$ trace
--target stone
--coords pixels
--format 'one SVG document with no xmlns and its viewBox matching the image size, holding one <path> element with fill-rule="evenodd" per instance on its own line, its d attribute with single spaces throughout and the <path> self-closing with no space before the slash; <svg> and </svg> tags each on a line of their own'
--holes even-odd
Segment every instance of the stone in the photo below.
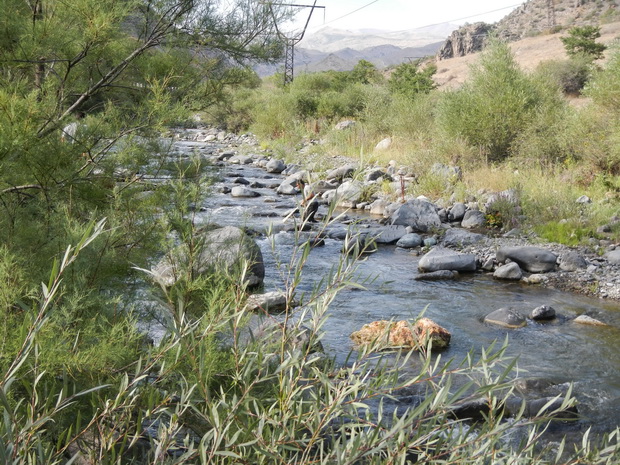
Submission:
<svg viewBox="0 0 620 465">
<path fill-rule="evenodd" d="M 451 183 L 461 180 L 462 176 L 462 171 L 460 167 L 456 166 L 451 166 L 439 163 L 436 163 L 431 166 L 430 173 L 434 175 L 442 177 L 446 182 Z"/>
<path fill-rule="evenodd" d="M 392 181 L 392 177 L 387 173 L 381 169 L 376 168 L 378 169 L 373 169 L 367 173 L 366 174 L 364 178 L 365 182 L 369 182 L 376 181 L 380 179 L 386 179 L 390 181 Z"/>
<path fill-rule="evenodd" d="M 527 246 L 521 247 L 501 247 L 496 254 L 496 258 L 499 263 L 504 263 L 508 259 L 518 263 L 521 268 L 531 273 L 544 273 L 554 270 L 556 265 L 557 257 L 554 253 L 542 248 Z"/>
<path fill-rule="evenodd" d="M 433 281 L 450 280 L 454 280 L 458 276 L 458 272 L 447 270 L 440 270 L 432 272 L 419 274 L 414 277 L 414 280 L 419 281 Z"/>
<path fill-rule="evenodd" d="M 229 161 L 232 164 L 248 165 L 254 162 L 251 156 L 243 155 L 237 155 L 230 158 Z"/>
<path fill-rule="evenodd" d="M 364 193 L 364 185 L 361 181 L 355 180 L 343 182 L 336 190 L 336 198 L 339 206 L 347 208 L 352 208 L 360 201 Z"/>
<path fill-rule="evenodd" d="M 534 285 L 539 284 L 543 284 L 547 281 L 546 277 L 540 274 L 533 274 L 528 277 L 523 279 L 522 281 L 528 284 L 532 284 Z"/>
<path fill-rule="evenodd" d="M 570 406 L 562 410 L 563 398 L 553 397 L 546 397 L 530 400 L 512 396 L 507 399 L 505 403 L 505 409 L 508 416 L 516 416 L 522 412 L 523 418 L 532 418 L 540 416 L 551 416 L 556 419 L 565 420 L 573 420 L 578 418 L 578 411 L 576 406 Z"/>
<path fill-rule="evenodd" d="M 236 184 L 245 185 L 249 185 L 250 183 L 250 181 L 242 177 L 238 177 L 234 179 L 233 183 Z"/>
<path fill-rule="evenodd" d="M 360 330 L 353 333 L 350 336 L 354 343 L 359 346 L 364 345 L 375 345 L 378 350 L 402 348 L 407 349 L 424 349 L 430 344 L 432 348 L 438 349 L 447 347 L 450 343 L 451 333 L 428 318 L 420 318 L 413 326 L 410 322 L 403 320 L 396 322 L 384 320 L 372 322 L 363 326 Z"/>
<path fill-rule="evenodd" d="M 304 190 L 306 196 L 311 195 L 319 196 L 329 191 L 336 189 L 337 185 L 328 182 L 324 180 L 320 180 L 309 184 L 308 184 Z"/>
<path fill-rule="evenodd" d="M 295 195 L 299 193 L 299 191 L 296 187 L 284 182 L 277 188 L 276 192 L 279 194 L 284 195 Z"/>
<path fill-rule="evenodd" d="M 583 324 L 585 325 L 600 326 L 608 326 L 607 324 L 587 315 L 581 315 L 574 319 L 575 324 L 576 323 Z"/>
<path fill-rule="evenodd" d="M 192 261 L 193 268 L 192 272 L 196 275 L 213 272 L 217 272 L 221 268 L 235 272 L 241 271 L 245 263 L 249 263 L 248 273 L 245 277 L 245 281 L 250 287 L 259 285 L 263 282 L 265 271 L 262 254 L 257 243 L 240 229 L 232 226 L 222 228 L 200 233 L 195 241 L 200 247 L 199 251 Z M 151 270 L 154 279 L 164 287 L 170 287 L 187 271 L 183 270 L 189 263 L 188 251 L 186 245 L 181 245 L 171 251 Z"/>
<path fill-rule="evenodd" d="M 458 202 L 460 203 L 455 203 L 450 209 L 448 215 L 448 220 L 451 221 L 462 221 L 463 218 L 466 212 L 466 206 L 462 203 Z"/>
<path fill-rule="evenodd" d="M 268 173 L 274 173 L 278 174 L 283 172 L 286 168 L 286 164 L 281 160 L 277 159 L 272 159 L 266 164 L 265 168 Z"/>
<path fill-rule="evenodd" d="M 331 180 L 342 181 L 343 179 L 352 177 L 356 169 L 355 165 L 348 164 L 341 167 L 331 170 L 327 173 L 326 178 L 328 181 Z"/>
<path fill-rule="evenodd" d="M 398 240 L 396 244 L 397 247 L 406 248 L 413 248 L 418 247 L 422 244 L 422 240 L 421 236 L 415 233 L 407 233 Z"/>
<path fill-rule="evenodd" d="M 499 267 L 494 271 L 493 277 L 497 279 L 519 281 L 523 276 L 522 270 L 516 262 L 512 262 L 505 265 Z"/>
<path fill-rule="evenodd" d="M 352 120 L 345 120 L 336 124 L 334 128 L 336 130 L 343 130 L 351 128 L 356 124 L 356 121 Z"/>
<path fill-rule="evenodd" d="M 455 252 L 451 250 L 440 247 L 436 247 L 421 258 L 418 264 L 418 269 L 423 272 L 430 272 L 442 270 L 461 271 L 476 271 L 476 258 L 474 254 L 466 254 Z"/>
<path fill-rule="evenodd" d="M 530 314 L 530 319 L 535 320 L 548 320 L 556 318 L 556 312 L 554 308 L 550 306 L 545 305 L 534 308 Z"/>
<path fill-rule="evenodd" d="M 481 268 L 485 271 L 493 271 L 494 267 L 494 258 L 492 257 L 487 257 L 483 262 Z"/>
<path fill-rule="evenodd" d="M 615 249 L 617 250 L 610 251 L 604 254 L 604 258 L 611 264 L 616 265 L 620 265 L 620 249 Z"/>
<path fill-rule="evenodd" d="M 526 326 L 526 320 L 521 314 L 512 308 L 505 307 L 497 310 L 489 314 L 484 318 L 484 322 L 490 324 L 512 329 L 520 328 Z"/>
<path fill-rule="evenodd" d="M 379 151 L 386 150 L 390 148 L 392 143 L 392 139 L 389 137 L 387 137 L 378 142 L 375 147 L 375 150 Z"/>
<path fill-rule="evenodd" d="M 441 244 L 446 247 L 452 247 L 459 248 L 469 246 L 482 241 L 485 239 L 485 236 L 481 234 L 475 233 L 458 228 L 453 228 L 447 230 L 442 239 Z"/>
<path fill-rule="evenodd" d="M 383 216 L 385 212 L 387 206 L 391 203 L 387 200 L 383 199 L 378 199 L 376 200 L 370 204 L 370 208 L 369 210 L 371 214 L 375 215 L 379 215 Z"/>
<path fill-rule="evenodd" d="M 461 402 L 453 407 L 448 413 L 452 417 L 459 420 L 480 421 L 484 421 L 488 416 L 490 412 L 490 407 L 489 400 L 485 398 L 475 399 Z"/>
<path fill-rule="evenodd" d="M 484 227 L 486 223 L 486 219 L 485 214 L 478 210 L 468 210 L 465 214 L 461 223 L 461 226 L 466 229 L 471 229 Z"/>
<path fill-rule="evenodd" d="M 262 294 L 253 294 L 248 297 L 246 301 L 246 310 L 251 311 L 260 311 L 276 313 L 282 312 L 291 307 L 295 306 L 296 302 L 288 300 L 286 293 L 281 291 L 273 291 Z"/>
<path fill-rule="evenodd" d="M 261 195 L 257 192 L 251 189 L 241 186 L 236 186 L 232 188 L 230 193 L 232 197 L 241 198 L 248 198 L 257 197 Z"/>
<path fill-rule="evenodd" d="M 587 195 L 583 195 L 576 199 L 576 203 L 581 204 L 587 204 L 592 203 L 592 201 Z"/>
<path fill-rule="evenodd" d="M 411 226 L 415 231 L 422 232 L 428 232 L 433 229 L 441 227 L 441 221 L 438 215 L 435 207 L 432 203 L 422 200 L 414 199 L 403 204 L 391 215 L 391 224 L 396 225 Z"/>
<path fill-rule="evenodd" d="M 373 229 L 368 233 L 375 238 L 374 240 L 379 244 L 392 244 L 396 243 L 403 237 L 407 234 L 405 226 L 386 226 L 379 229 Z"/>
<path fill-rule="evenodd" d="M 349 255 L 357 256 L 376 252 L 378 247 L 373 237 L 367 234 L 357 234 L 353 236 L 346 235 L 342 249 L 342 253 Z"/>
<path fill-rule="evenodd" d="M 560 257 L 560 269 L 564 271 L 575 271 L 587 268 L 588 264 L 584 257 L 580 254 L 574 251 L 565 251 Z"/>
<path fill-rule="evenodd" d="M 438 242 L 436 237 L 432 236 L 433 237 L 428 237 L 423 240 L 423 243 L 424 247 L 432 247 L 436 245 L 437 245 Z"/>
<path fill-rule="evenodd" d="M 217 160 L 220 161 L 225 161 L 231 159 L 235 154 L 235 153 L 230 151 L 226 151 L 217 156 Z"/>
</svg>

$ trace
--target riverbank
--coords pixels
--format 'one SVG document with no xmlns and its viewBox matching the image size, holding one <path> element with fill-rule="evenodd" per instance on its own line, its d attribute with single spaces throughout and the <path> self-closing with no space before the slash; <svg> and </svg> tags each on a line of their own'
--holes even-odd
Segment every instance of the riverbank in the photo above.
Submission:
<svg viewBox="0 0 620 465">
<path fill-rule="evenodd" d="M 282 176 L 282 182 L 272 186 L 280 196 L 296 196 L 299 192 L 296 187 L 297 179 L 304 179 L 320 204 L 319 217 L 327 215 L 327 205 L 335 200 L 340 208 L 339 214 L 346 214 L 361 221 L 362 230 L 371 230 L 381 243 L 395 243 L 406 234 L 418 234 L 421 243 L 410 250 L 415 254 L 423 254 L 436 244 L 460 252 L 475 255 L 478 272 L 494 273 L 503 263 L 496 260 L 496 253 L 500 248 L 534 246 L 555 254 L 557 262 L 551 269 L 542 273 L 529 273 L 524 269 L 520 282 L 606 299 L 620 300 L 620 247 L 611 241 L 591 239 L 588 245 L 573 247 L 546 242 L 533 233 L 516 228 L 504 233 L 488 224 L 501 209 L 519 211 L 519 199 L 514 191 L 491 192 L 482 190 L 477 196 L 469 196 L 467 203 L 459 202 L 446 203 L 408 194 L 409 186 L 416 182 L 415 177 L 407 174 L 407 168 L 391 163 L 385 167 L 360 165 L 357 161 L 344 157 L 331 157 L 328 161 L 307 155 L 305 148 L 288 157 L 298 163 L 286 163 L 266 150 L 261 150 L 255 137 L 250 134 L 237 135 L 206 128 L 176 132 L 175 137 L 192 141 L 218 141 L 228 146 L 212 157 L 217 163 L 235 165 L 253 164 L 272 174 Z M 396 210 L 403 204 L 409 205 L 423 201 L 422 210 L 431 206 L 435 213 L 421 211 L 414 206 L 413 217 L 403 220 L 395 217 Z M 437 174 L 448 184 L 461 175 L 458 167 L 436 165 Z M 463 231 L 461 239 L 445 239 L 448 230 Z M 237 196 L 252 195 L 251 189 L 244 187 L 245 191 L 237 190 Z"/>
</svg>

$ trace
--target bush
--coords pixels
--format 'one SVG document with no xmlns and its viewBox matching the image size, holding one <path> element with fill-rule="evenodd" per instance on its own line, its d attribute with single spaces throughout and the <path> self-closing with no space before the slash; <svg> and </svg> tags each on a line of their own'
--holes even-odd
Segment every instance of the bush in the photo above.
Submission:
<svg viewBox="0 0 620 465">
<path fill-rule="evenodd" d="M 572 57 L 581 55 L 591 61 L 602 58 L 603 54 L 607 47 L 602 44 L 596 43 L 596 39 L 600 37 L 600 27 L 586 25 L 588 26 L 577 26 L 568 30 L 568 36 L 560 38 L 563 43 L 568 55 Z"/>
<path fill-rule="evenodd" d="M 473 68 L 470 80 L 461 89 L 445 94 L 441 100 L 438 110 L 439 125 L 451 137 L 462 137 L 470 144 L 476 147 L 486 154 L 491 161 L 503 160 L 511 154 L 513 142 L 539 112 L 547 105 L 560 105 L 559 98 L 535 80 L 525 75 L 518 67 L 508 46 L 494 39 L 481 56 L 479 65 Z"/>
<path fill-rule="evenodd" d="M 542 62 L 537 68 L 536 72 L 545 78 L 558 85 L 565 94 L 570 94 L 575 95 L 579 94 L 586 84 L 592 73 L 592 68 L 591 61 L 580 55 L 567 60 L 555 60 Z"/>
<path fill-rule="evenodd" d="M 615 112 L 616 114 L 620 114 L 620 81 L 617 76 L 620 76 L 620 47 L 617 46 L 613 51 L 609 61 L 603 70 L 596 72 L 589 83 L 584 90 L 584 94 L 593 99 L 595 103 Z"/>
</svg>

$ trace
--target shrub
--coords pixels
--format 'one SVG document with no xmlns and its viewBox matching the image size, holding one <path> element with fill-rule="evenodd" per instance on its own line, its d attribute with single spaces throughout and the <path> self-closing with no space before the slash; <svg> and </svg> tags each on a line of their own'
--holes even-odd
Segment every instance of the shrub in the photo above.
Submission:
<svg viewBox="0 0 620 465">
<path fill-rule="evenodd" d="M 609 61 L 603 70 L 596 72 L 584 90 L 585 95 L 592 98 L 594 102 L 615 112 L 620 115 L 620 81 L 617 76 L 620 76 L 620 47 L 617 46 L 613 51 Z"/>
<path fill-rule="evenodd" d="M 446 93 L 441 100 L 438 109 L 439 125 L 451 137 L 463 137 L 467 142 L 483 151 L 493 161 L 503 160 L 510 155 L 513 142 L 545 105 L 558 105 L 560 100 L 538 82 L 525 75 L 518 67 L 507 44 L 494 40 L 481 55 L 480 63 L 473 68 L 470 80 L 461 89 Z"/>
<path fill-rule="evenodd" d="M 392 92 L 406 96 L 410 99 L 414 99 L 419 93 L 428 93 L 436 87 L 432 77 L 436 73 L 437 69 L 436 65 L 430 65 L 423 69 L 419 69 L 419 63 L 404 63 L 396 67 L 391 75 L 388 82 L 388 86 Z"/>
<path fill-rule="evenodd" d="M 607 47 L 601 43 L 596 43 L 596 39 L 600 37 L 600 27 L 592 26 L 586 26 L 577 26 L 568 30 L 568 36 L 560 38 L 563 43 L 567 53 L 571 57 L 581 55 L 591 60 L 601 59 Z"/>
<path fill-rule="evenodd" d="M 581 55 L 577 55 L 568 60 L 555 60 L 542 62 L 537 68 L 536 72 L 547 79 L 557 84 L 565 94 L 579 94 L 586 84 L 592 73 L 591 61 Z"/>
</svg>

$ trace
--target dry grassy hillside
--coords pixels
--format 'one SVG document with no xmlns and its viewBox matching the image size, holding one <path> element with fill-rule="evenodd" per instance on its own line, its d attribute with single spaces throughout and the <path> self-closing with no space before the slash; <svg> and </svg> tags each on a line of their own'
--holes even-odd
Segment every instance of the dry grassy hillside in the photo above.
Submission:
<svg viewBox="0 0 620 465">
<path fill-rule="evenodd" d="M 568 35 L 565 31 L 559 33 L 530 37 L 511 43 L 510 46 L 519 65 L 526 70 L 533 70 L 541 61 L 556 59 L 566 59 L 567 57 L 560 37 Z M 471 65 L 477 61 L 479 53 L 466 56 L 437 61 L 438 70 L 434 78 L 440 88 L 457 88 L 467 80 Z M 598 41 L 609 45 L 620 40 L 620 21 L 601 26 L 601 37 Z"/>
</svg>

